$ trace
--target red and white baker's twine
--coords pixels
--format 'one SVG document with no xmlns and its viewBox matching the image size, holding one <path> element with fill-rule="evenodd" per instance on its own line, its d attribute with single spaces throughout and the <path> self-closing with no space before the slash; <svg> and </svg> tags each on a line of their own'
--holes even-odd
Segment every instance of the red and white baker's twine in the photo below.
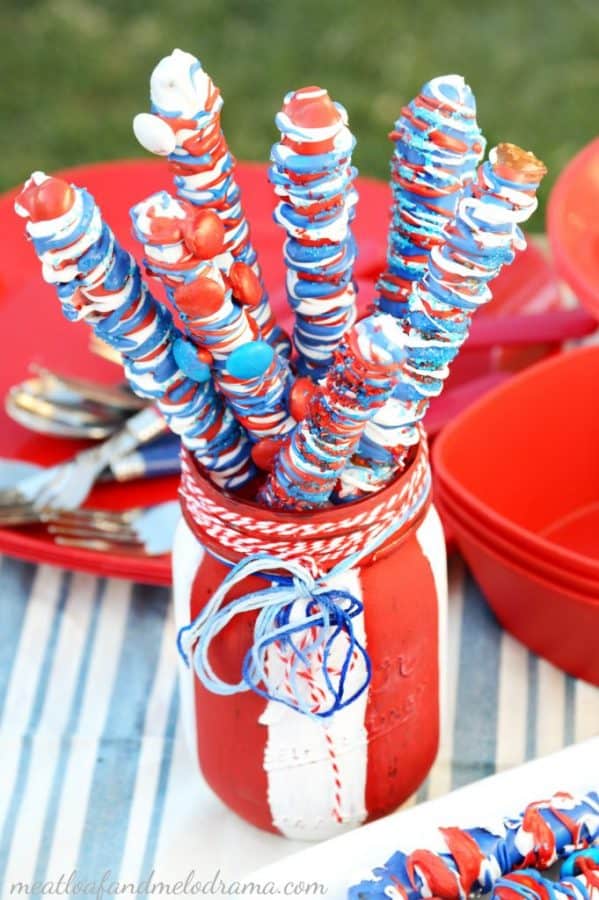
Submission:
<svg viewBox="0 0 599 900">
<path fill-rule="evenodd" d="M 183 456 L 180 494 L 183 507 L 192 523 L 197 526 L 200 538 L 205 535 L 217 542 L 225 557 L 227 549 L 242 557 L 257 553 L 267 553 L 291 560 L 300 560 L 315 575 L 321 574 L 337 562 L 357 551 L 374 540 L 394 522 L 413 513 L 420 496 L 423 506 L 428 497 L 430 470 L 425 440 L 423 452 L 416 461 L 410 475 L 403 488 L 369 510 L 360 512 L 337 521 L 316 522 L 298 519 L 292 522 L 276 522 L 269 518 L 260 518 L 234 511 L 208 497 L 187 459 Z"/>
</svg>

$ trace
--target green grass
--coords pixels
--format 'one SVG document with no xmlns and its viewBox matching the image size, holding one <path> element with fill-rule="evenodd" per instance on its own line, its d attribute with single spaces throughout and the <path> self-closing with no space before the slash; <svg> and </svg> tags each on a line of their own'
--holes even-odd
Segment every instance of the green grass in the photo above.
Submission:
<svg viewBox="0 0 599 900">
<path fill-rule="evenodd" d="M 266 160 L 275 134 L 273 118 L 287 89 L 318 82 L 349 108 L 352 129 L 358 138 L 355 161 L 362 173 L 386 178 L 390 146 L 385 138 L 401 108 L 428 78 L 446 72 L 462 72 L 476 92 L 480 122 L 490 143 L 508 139 L 535 151 L 551 169 L 541 200 L 566 161 L 597 133 L 596 99 L 599 91 L 599 4 L 594 0 L 505 0 L 493 4 L 451 0 L 361 0 L 181 0 L 169 3 L 147 0 L 1 0 L 0 22 L 3 44 L 0 55 L 1 187 L 6 188 L 24 179 L 33 168 L 53 169 L 80 162 L 144 154 L 131 134 L 132 115 L 148 108 L 148 77 L 155 62 L 177 45 L 197 54 L 225 97 L 224 121 L 229 143 L 239 158 Z"/>
</svg>

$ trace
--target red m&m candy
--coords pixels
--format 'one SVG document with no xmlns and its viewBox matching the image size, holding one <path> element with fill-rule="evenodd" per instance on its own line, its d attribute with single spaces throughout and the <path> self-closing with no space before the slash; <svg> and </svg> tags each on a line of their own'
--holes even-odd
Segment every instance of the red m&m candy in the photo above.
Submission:
<svg viewBox="0 0 599 900">
<path fill-rule="evenodd" d="M 71 209 L 75 200 L 75 193 L 71 185 L 61 179 L 51 177 L 39 184 L 32 182 L 17 196 L 17 203 L 29 212 L 31 220 L 35 222 L 55 219 L 63 215 Z"/>
<path fill-rule="evenodd" d="M 149 219 L 150 225 L 151 241 L 157 243 L 173 243 L 181 240 L 182 234 L 181 226 L 178 220 L 168 217 L 155 215 L 154 210 L 150 210 Z"/>
<path fill-rule="evenodd" d="M 192 214 L 183 226 L 184 242 L 188 250 L 199 259 L 211 259 L 223 252 L 225 241 L 225 227 L 219 216 L 212 210 L 202 210 Z"/>
<path fill-rule="evenodd" d="M 298 422 L 304 420 L 308 414 L 310 401 L 319 388 L 312 381 L 309 377 L 301 377 L 296 379 L 291 389 L 289 397 L 289 410 L 293 418 Z"/>
<path fill-rule="evenodd" d="M 283 106 L 283 111 L 295 125 L 309 129 L 326 128 L 336 124 L 341 121 L 341 114 L 331 99 L 327 91 L 317 86 L 308 86 L 295 91 Z"/>
<path fill-rule="evenodd" d="M 217 313 L 223 304 L 225 296 L 225 290 L 223 286 L 212 279 L 205 276 L 200 276 L 193 282 L 179 286 L 175 291 L 175 302 L 177 307 L 184 315 L 190 319 L 204 318 Z"/>
<path fill-rule="evenodd" d="M 251 455 L 255 465 L 263 471 L 269 472 L 273 469 L 276 458 L 279 452 L 286 442 L 286 439 L 280 439 L 267 437 L 260 440 L 252 447 Z"/>
<path fill-rule="evenodd" d="M 256 306 L 261 302 L 263 291 L 259 279 L 251 267 L 245 263 L 237 261 L 231 266 L 229 274 L 229 279 L 234 297 L 237 301 L 251 307 Z"/>
</svg>

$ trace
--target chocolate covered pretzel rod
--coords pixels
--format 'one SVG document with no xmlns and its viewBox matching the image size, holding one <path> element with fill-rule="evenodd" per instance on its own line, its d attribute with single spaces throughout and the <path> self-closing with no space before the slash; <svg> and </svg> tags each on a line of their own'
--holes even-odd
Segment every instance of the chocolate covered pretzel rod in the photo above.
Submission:
<svg viewBox="0 0 599 900">
<path fill-rule="evenodd" d="M 490 900 L 599 900 L 599 847 L 589 850 L 575 853 L 566 859 L 558 881 L 552 881 L 533 869 L 526 869 L 507 875 L 496 882 Z"/>
<path fill-rule="evenodd" d="M 228 489 L 239 488 L 251 480 L 255 472 L 251 459 L 249 439 L 214 388 L 208 367 L 193 380 L 187 377 L 177 364 L 173 350 L 178 334 L 169 311 L 155 300 L 142 280 L 139 268 L 132 256 L 119 245 L 91 195 L 85 190 L 39 172 L 33 174 L 14 203 L 17 213 L 28 220 L 26 228 L 42 266 L 44 279 L 55 286 L 65 315 L 72 320 L 85 319 L 97 335 L 121 354 L 127 378 L 136 394 L 156 400 L 170 428 L 179 435 L 215 484 Z"/>
<path fill-rule="evenodd" d="M 298 371 L 317 380 L 323 376 L 331 362 L 333 353 L 356 318 L 356 292 L 351 278 L 357 249 L 350 227 L 358 197 L 353 185 L 356 171 L 351 162 L 355 139 L 349 130 L 347 112 L 343 106 L 333 102 L 326 91 L 318 87 L 305 87 L 286 95 L 282 109 L 275 117 L 282 139 L 272 147 L 269 177 L 280 200 L 274 213 L 276 222 L 285 229 L 287 237 L 284 248 L 288 300 L 295 314 L 294 342 L 298 355 Z"/>
<path fill-rule="evenodd" d="M 280 352 L 288 354 L 290 350 L 289 338 L 276 322 L 262 280 L 256 252 L 251 242 L 249 227 L 242 205 L 240 191 L 234 176 L 235 160 L 229 150 L 221 125 L 220 118 L 223 102 L 220 92 L 200 63 L 192 54 L 176 49 L 170 55 L 163 58 L 154 69 L 150 82 L 152 113 L 142 113 L 136 116 L 133 124 L 135 135 L 142 146 L 150 152 L 168 157 L 178 196 L 200 209 L 211 209 L 217 212 L 225 227 L 226 249 L 234 258 L 251 266 L 260 280 L 261 295 L 252 313 L 261 331 L 262 337 Z"/>
<path fill-rule="evenodd" d="M 425 84 L 418 95 L 404 108 L 389 137 L 395 143 L 391 166 L 392 212 L 388 238 L 387 267 L 377 284 L 380 295 L 378 303 L 380 309 L 399 318 L 406 316 L 411 289 L 424 275 L 431 250 L 441 243 L 444 226 L 452 219 L 465 186 L 475 179 L 476 168 L 484 153 L 485 141 L 476 120 L 476 107 L 473 92 L 460 75 L 447 75 L 435 78 Z"/>
<path fill-rule="evenodd" d="M 307 401 L 306 415 L 296 426 L 276 457 L 273 469 L 259 498 L 271 508 L 294 509 L 308 509 L 326 505 L 333 491 L 340 473 L 352 455 L 369 420 L 390 395 L 396 383 L 403 352 L 398 341 L 398 321 L 386 314 L 376 314 L 361 321 L 352 328 L 333 355 L 333 363 L 322 382 Z"/>
<path fill-rule="evenodd" d="M 262 294 L 255 272 L 246 263 L 233 261 L 231 254 L 224 251 L 224 235 L 220 219 L 210 210 L 197 211 L 189 204 L 162 191 L 133 206 L 131 213 L 135 235 L 144 247 L 144 262 L 148 272 L 161 281 L 185 325 L 187 340 L 176 342 L 175 354 L 183 370 L 193 377 L 199 361 L 211 367 L 217 388 L 225 395 L 234 414 L 254 440 L 280 435 L 293 427 L 294 421 L 288 412 L 286 399 L 290 373 L 287 359 L 260 338 L 260 331 L 250 312 Z"/>
<path fill-rule="evenodd" d="M 392 398 L 366 428 L 358 453 L 363 465 L 370 470 L 368 490 L 377 490 L 404 466 L 408 448 L 419 440 L 418 426 L 427 410 L 430 400 L 441 392 L 451 364 L 467 337 L 472 314 L 481 306 L 493 299 L 488 283 L 527 245 L 519 224 L 526 221 L 537 207 L 536 193 L 546 170 L 544 165 L 530 153 L 510 144 L 500 144 L 490 152 L 489 159 L 478 169 L 476 181 L 471 184 L 458 204 L 455 218 L 445 227 L 442 243 L 432 249 L 424 277 L 412 290 L 404 326 L 403 344 L 407 354 L 398 385 Z M 346 492 L 355 497 L 357 480 L 354 474 Z"/>
<path fill-rule="evenodd" d="M 522 814 L 514 818 L 505 818 L 498 828 L 476 827 L 466 829 L 451 827 L 437 829 L 441 850 L 417 849 L 411 852 L 397 851 L 381 866 L 374 869 L 372 878 L 350 888 L 348 896 L 354 900 L 395 897 L 410 900 L 425 897 L 435 897 L 444 900 L 464 900 L 472 894 L 488 893 L 501 877 L 514 870 L 530 867 L 542 870 L 575 851 L 592 846 L 599 841 L 599 793 L 593 791 L 578 799 L 566 793 L 556 793 L 551 799 L 530 803 Z"/>
</svg>

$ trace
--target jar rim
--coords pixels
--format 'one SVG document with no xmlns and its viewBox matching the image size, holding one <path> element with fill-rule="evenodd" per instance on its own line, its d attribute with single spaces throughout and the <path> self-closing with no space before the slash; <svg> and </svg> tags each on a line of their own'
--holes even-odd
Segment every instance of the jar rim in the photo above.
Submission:
<svg viewBox="0 0 599 900">
<path fill-rule="evenodd" d="M 231 512 L 238 512 L 241 516 L 255 515 L 263 522 L 270 520 L 274 524 L 297 523 L 308 522 L 312 525 L 327 523 L 342 523 L 354 514 L 361 514 L 380 506 L 401 492 L 414 476 L 416 472 L 424 466 L 429 467 L 429 456 L 426 435 L 422 432 L 416 453 L 409 466 L 384 487 L 361 498 L 334 506 L 319 509 L 291 511 L 287 510 L 272 510 L 260 505 L 256 501 L 244 499 L 232 494 L 221 491 L 201 470 L 196 460 L 190 452 L 182 446 L 183 478 L 189 477 L 195 482 L 207 499 L 221 506 Z"/>
</svg>

